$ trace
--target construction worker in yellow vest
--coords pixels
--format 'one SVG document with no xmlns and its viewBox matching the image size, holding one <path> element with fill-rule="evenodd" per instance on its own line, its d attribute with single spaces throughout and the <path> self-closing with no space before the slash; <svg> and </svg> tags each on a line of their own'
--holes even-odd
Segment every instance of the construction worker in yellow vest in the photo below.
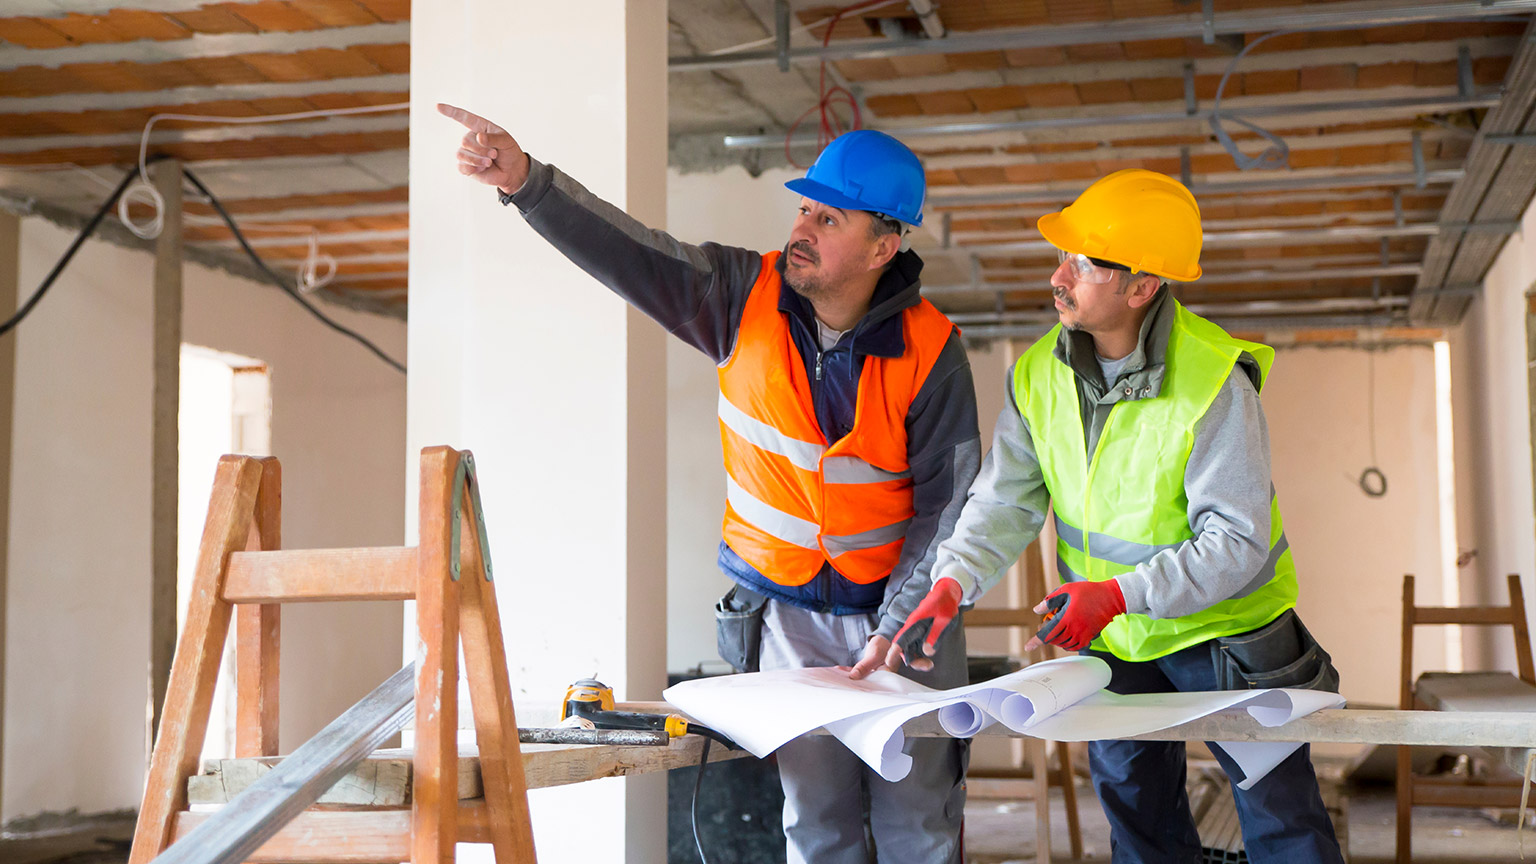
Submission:
<svg viewBox="0 0 1536 864">
<path fill-rule="evenodd" d="M 1271 347 L 1235 338 L 1177 303 L 1166 283 L 1198 280 L 1202 236 L 1198 204 L 1184 185 L 1164 175 L 1133 168 L 1102 177 L 1067 208 L 1039 219 L 1040 234 L 1058 250 L 1059 263 L 1050 280 L 1061 323 L 1016 361 L 993 443 L 950 538 L 940 545 L 932 572 L 933 588 L 904 625 L 927 624 L 926 655 L 904 658 L 921 668 L 960 605 L 974 603 L 1037 537 L 1053 507 L 1060 586 L 1034 609 L 1043 613 L 1052 598 L 1068 598 L 1046 641 L 1105 661 L 1112 671 L 1109 690 L 1120 694 L 1281 687 L 1338 690 L 1331 660 L 1296 617 L 1297 579 L 1271 479 L 1267 432 L 1259 394 L 1275 357 Z M 1182 742 L 1092 741 L 1090 762 L 1095 788 L 1109 820 L 1114 862 L 1200 861 L 1200 845 L 1185 793 L 1185 747 Z M 1211 747 L 1233 782 L 1248 858 L 1254 862 L 1334 862 L 1343 860 L 1304 745 L 1247 791 L 1236 788 L 1243 773 L 1219 746 Z M 902 660 L 899 633 L 888 662 Z"/>
</svg>

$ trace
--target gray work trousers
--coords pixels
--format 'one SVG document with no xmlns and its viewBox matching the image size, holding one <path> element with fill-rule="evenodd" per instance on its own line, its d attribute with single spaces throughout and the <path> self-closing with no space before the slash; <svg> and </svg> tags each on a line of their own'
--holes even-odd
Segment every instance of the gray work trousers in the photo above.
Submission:
<svg viewBox="0 0 1536 864">
<path fill-rule="evenodd" d="M 776 753 L 785 798 L 783 821 L 789 864 L 961 864 L 961 836 L 968 748 L 966 741 L 943 738 L 908 738 L 904 751 L 914 759 L 911 774 L 898 782 L 888 782 L 831 735 L 806 735 L 786 743 Z M 770 600 L 764 614 L 760 670 L 851 665 L 861 659 L 867 640 L 878 622 L 875 614 L 836 615 L 815 612 Z M 967 679 L 963 630 L 957 618 L 939 640 L 935 668 L 925 673 L 907 669 L 902 674 L 936 689 L 963 686 Z M 874 846 L 867 843 L 866 823 Z"/>
</svg>

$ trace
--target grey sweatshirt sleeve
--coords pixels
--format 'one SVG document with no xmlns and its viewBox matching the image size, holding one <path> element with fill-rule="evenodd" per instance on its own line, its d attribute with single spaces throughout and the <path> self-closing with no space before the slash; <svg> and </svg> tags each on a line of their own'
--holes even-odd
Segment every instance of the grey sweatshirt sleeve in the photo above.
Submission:
<svg viewBox="0 0 1536 864">
<path fill-rule="evenodd" d="M 902 553 L 887 582 L 875 634 L 891 639 L 932 586 L 930 575 L 940 542 L 950 535 L 964 502 L 966 491 L 976 475 L 981 456 L 974 381 L 960 334 L 953 332 L 910 408 L 906 421 L 910 470 L 913 476 L 914 516 L 908 528 Z"/>
<path fill-rule="evenodd" d="M 1162 551 L 1131 573 L 1117 577 L 1129 611 L 1167 619 L 1198 612 L 1237 594 L 1257 576 L 1269 558 L 1272 488 L 1267 427 L 1258 395 L 1241 365 L 1234 370 L 1198 424 L 1185 473 L 1184 487 L 1188 503 L 1189 525 L 1195 536 L 1174 548 Z"/>
<path fill-rule="evenodd" d="M 676 336 L 710 356 L 718 365 L 730 358 L 745 301 L 765 262 L 759 252 L 711 243 L 693 246 L 646 226 L 596 196 L 560 170 L 530 157 L 530 176 L 510 199 L 533 229 L 578 266 Z"/>
<path fill-rule="evenodd" d="M 973 603 L 999 580 L 1039 533 L 1043 526 L 1050 501 L 1027 424 L 1015 404 L 1012 374 L 1006 382 L 1006 403 L 998 418 L 993 443 L 971 488 L 952 535 L 940 545 L 932 572 L 933 579 L 954 578 L 964 588 L 964 602 Z"/>
</svg>

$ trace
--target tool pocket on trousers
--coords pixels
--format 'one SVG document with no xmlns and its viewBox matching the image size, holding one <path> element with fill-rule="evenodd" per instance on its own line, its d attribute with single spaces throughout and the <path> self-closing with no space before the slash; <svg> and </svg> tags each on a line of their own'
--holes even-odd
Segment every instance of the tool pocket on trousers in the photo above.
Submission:
<svg viewBox="0 0 1536 864">
<path fill-rule="evenodd" d="M 756 672 L 759 667 L 762 628 L 766 599 L 763 595 L 735 585 L 716 603 L 715 612 L 717 627 L 717 649 L 720 657 L 737 672 Z"/>
<path fill-rule="evenodd" d="M 1213 653 L 1218 689 L 1230 690 L 1276 688 L 1284 687 L 1338 692 L 1339 676 L 1328 653 L 1313 638 L 1293 610 L 1288 610 L 1269 624 L 1250 632 L 1213 639 Z"/>
</svg>

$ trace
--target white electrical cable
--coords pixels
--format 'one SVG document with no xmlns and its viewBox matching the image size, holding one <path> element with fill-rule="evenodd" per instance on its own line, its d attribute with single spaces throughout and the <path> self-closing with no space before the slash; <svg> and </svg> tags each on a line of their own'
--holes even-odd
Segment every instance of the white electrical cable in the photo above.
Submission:
<svg viewBox="0 0 1536 864">
<path fill-rule="evenodd" d="M 221 125 L 230 124 L 252 124 L 256 125 L 368 113 L 384 113 L 409 109 L 409 103 L 393 103 L 385 105 L 352 107 L 249 117 L 236 117 L 166 113 L 152 115 L 146 123 L 141 139 L 138 162 L 140 177 L 121 197 L 118 206 L 118 216 L 125 226 L 136 235 L 144 239 L 152 239 L 158 236 L 164 225 L 164 199 L 148 180 L 147 153 L 151 131 L 156 123 L 163 120 L 171 120 Z M 129 204 L 135 201 L 149 204 L 155 213 L 147 223 L 135 223 L 128 215 Z"/>
<path fill-rule="evenodd" d="M 309 251 L 305 261 L 301 265 L 298 272 L 298 289 L 304 293 L 312 293 L 330 282 L 337 273 L 337 261 L 332 255 L 319 253 L 317 234 L 312 234 L 309 239 Z M 324 268 L 322 273 L 321 267 L 322 263 Z"/>
</svg>

